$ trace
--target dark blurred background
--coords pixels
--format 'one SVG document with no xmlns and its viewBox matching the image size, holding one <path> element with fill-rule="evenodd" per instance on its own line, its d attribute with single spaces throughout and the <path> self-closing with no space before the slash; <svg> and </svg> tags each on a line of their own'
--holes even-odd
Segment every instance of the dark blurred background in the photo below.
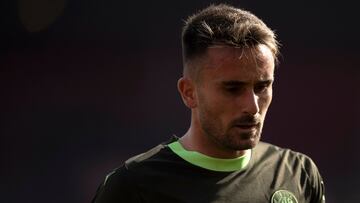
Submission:
<svg viewBox="0 0 360 203">
<path fill-rule="evenodd" d="M 273 103 L 269 111 L 263 134 L 263 140 L 308 154 L 316 162 L 325 181 L 328 203 L 341 202 L 360 202 L 360 173 L 359 153 L 360 73 L 360 35 L 358 7 L 349 1 L 284 1 L 256 1 L 250 0 L 228 1 L 128 1 L 74 0 L 1 0 L 0 7 L 0 193 L 2 203 L 35 202 L 69 202 L 83 203 L 90 202 L 98 186 L 110 170 L 121 165 L 124 160 L 170 138 L 174 134 L 181 136 L 189 126 L 190 112 L 183 104 L 177 92 L 176 84 L 182 70 L 180 34 L 183 21 L 187 16 L 211 3 L 226 2 L 252 11 L 276 31 L 282 45 L 280 63 L 276 73 Z"/>
</svg>

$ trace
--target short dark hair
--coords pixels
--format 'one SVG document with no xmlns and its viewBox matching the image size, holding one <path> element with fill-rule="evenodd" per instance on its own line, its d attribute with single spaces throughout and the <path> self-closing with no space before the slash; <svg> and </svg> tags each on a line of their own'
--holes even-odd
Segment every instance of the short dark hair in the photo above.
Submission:
<svg viewBox="0 0 360 203">
<path fill-rule="evenodd" d="M 200 56 L 205 53 L 208 47 L 215 45 L 224 45 L 243 48 L 257 46 L 255 45 L 263 44 L 267 46 L 271 51 L 276 62 L 279 50 L 279 44 L 277 40 L 274 31 L 267 27 L 263 21 L 253 14 L 251 12 L 225 4 L 221 4 L 215 5 L 213 4 L 186 19 L 182 32 L 182 44 L 184 68 L 184 72 L 195 70 L 186 70 L 188 61 Z"/>
</svg>

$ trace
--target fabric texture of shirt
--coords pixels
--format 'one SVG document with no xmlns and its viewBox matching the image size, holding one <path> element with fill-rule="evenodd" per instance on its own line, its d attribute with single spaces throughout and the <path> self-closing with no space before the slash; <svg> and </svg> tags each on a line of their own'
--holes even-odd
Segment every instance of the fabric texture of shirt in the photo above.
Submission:
<svg viewBox="0 0 360 203">
<path fill-rule="evenodd" d="M 160 203 L 255 203 L 324 203 L 324 185 L 320 174 L 314 162 L 307 156 L 301 153 L 275 146 L 261 141 L 256 147 L 251 150 L 251 157 L 246 165 L 242 169 L 231 171 L 218 171 L 196 165 L 184 159 L 170 148 L 169 144 L 176 142 L 177 137 L 167 142 L 159 145 L 146 152 L 129 159 L 124 164 L 107 175 L 104 181 L 99 187 L 92 203 L 133 203 L 137 202 Z"/>
</svg>

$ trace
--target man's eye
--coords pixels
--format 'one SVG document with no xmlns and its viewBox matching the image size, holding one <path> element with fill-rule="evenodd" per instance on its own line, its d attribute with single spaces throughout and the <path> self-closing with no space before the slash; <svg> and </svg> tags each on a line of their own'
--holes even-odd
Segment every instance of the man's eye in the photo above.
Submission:
<svg viewBox="0 0 360 203">
<path fill-rule="evenodd" d="M 235 93 L 239 91 L 241 89 L 238 87 L 226 87 L 225 90 L 230 93 Z"/>
<path fill-rule="evenodd" d="M 265 91 L 269 86 L 269 84 L 263 84 L 255 86 L 254 91 L 256 93 L 261 93 Z"/>
</svg>

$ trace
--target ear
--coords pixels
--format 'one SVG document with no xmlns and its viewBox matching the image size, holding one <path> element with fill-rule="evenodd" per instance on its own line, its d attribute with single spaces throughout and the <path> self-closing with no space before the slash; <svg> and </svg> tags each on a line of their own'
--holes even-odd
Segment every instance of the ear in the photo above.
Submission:
<svg viewBox="0 0 360 203">
<path fill-rule="evenodd" d="M 182 98 L 184 103 L 187 107 L 191 109 L 197 107 L 197 102 L 195 89 L 195 85 L 192 80 L 188 78 L 183 77 L 179 79 L 177 84 L 178 90 Z"/>
</svg>

